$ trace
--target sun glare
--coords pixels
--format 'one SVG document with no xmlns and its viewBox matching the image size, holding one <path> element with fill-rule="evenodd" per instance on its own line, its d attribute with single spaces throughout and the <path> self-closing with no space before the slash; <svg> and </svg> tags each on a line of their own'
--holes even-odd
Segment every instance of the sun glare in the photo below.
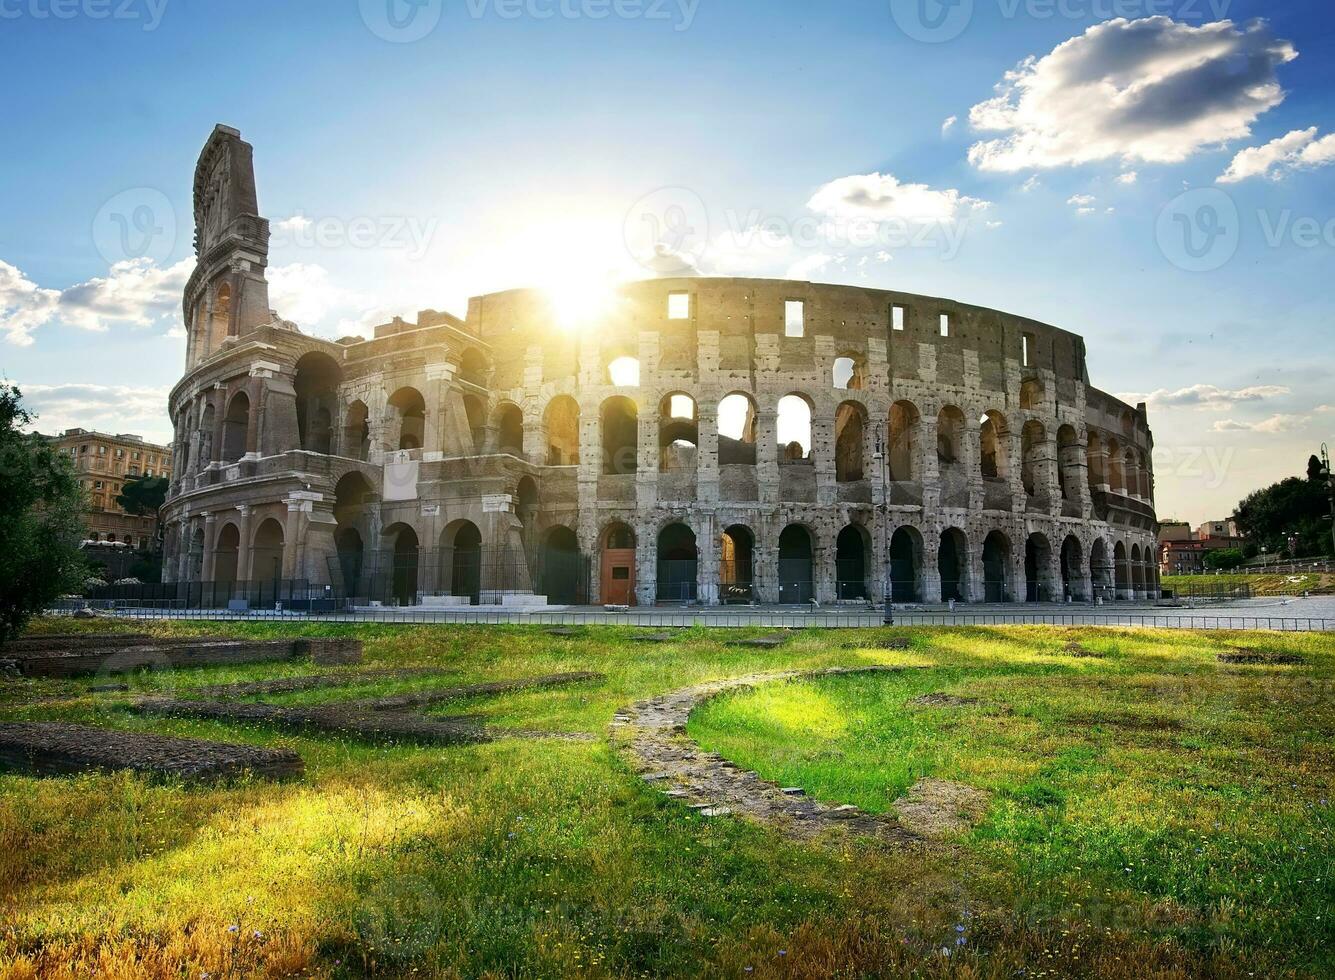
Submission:
<svg viewBox="0 0 1335 980">
<path fill-rule="evenodd" d="M 552 305 L 557 323 L 561 329 L 568 331 L 581 331 L 590 328 L 612 312 L 617 296 L 614 286 L 608 281 L 585 280 L 550 286 L 545 289 Z"/>
</svg>

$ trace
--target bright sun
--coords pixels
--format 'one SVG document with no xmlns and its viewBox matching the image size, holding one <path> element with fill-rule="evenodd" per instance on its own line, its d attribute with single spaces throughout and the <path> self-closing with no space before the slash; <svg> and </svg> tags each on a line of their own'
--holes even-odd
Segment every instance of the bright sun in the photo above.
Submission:
<svg viewBox="0 0 1335 980">
<path fill-rule="evenodd" d="M 558 325 L 564 330 L 571 331 L 587 329 L 612 312 L 617 298 L 616 290 L 610 281 L 585 279 L 566 282 L 545 288 L 553 307 Z"/>
</svg>

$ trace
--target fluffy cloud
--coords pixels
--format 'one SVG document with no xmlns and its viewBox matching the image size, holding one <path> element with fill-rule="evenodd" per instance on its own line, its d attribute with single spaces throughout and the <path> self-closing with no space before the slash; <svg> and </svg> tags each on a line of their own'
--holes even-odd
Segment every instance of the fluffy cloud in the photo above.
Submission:
<svg viewBox="0 0 1335 980">
<path fill-rule="evenodd" d="M 1219 420 L 1214 423 L 1213 432 L 1237 432 L 1246 431 L 1271 434 L 1290 432 L 1301 428 L 1312 420 L 1309 415 L 1275 414 L 1264 420 L 1254 423 L 1241 422 L 1231 419 Z"/>
<path fill-rule="evenodd" d="M 969 120 L 976 130 L 1006 134 L 971 146 L 968 159 L 979 169 L 1003 172 L 1065 166 L 1117 158 L 1127 161 L 1180 162 L 1202 148 L 1249 136 L 1254 119 L 1284 100 L 1275 69 L 1298 56 L 1291 43 L 1275 39 L 1262 20 L 1239 26 L 1228 20 L 1193 26 L 1158 16 L 1135 20 L 1115 19 L 1094 26 L 1040 58 L 1031 56 L 1005 75 L 995 97 L 972 107 Z"/>
<path fill-rule="evenodd" d="M 941 129 L 942 135 L 944 136 L 949 133 L 956 124 L 958 120 L 957 115 L 951 115 L 943 121 Z"/>
<path fill-rule="evenodd" d="M 1236 183 L 1254 177 L 1262 177 L 1277 180 L 1296 170 L 1317 168 L 1335 163 L 1335 133 L 1317 139 L 1317 126 L 1303 130 L 1295 130 L 1264 145 L 1245 149 L 1236 155 L 1225 172 L 1216 181 L 1221 184 Z"/>
<path fill-rule="evenodd" d="M 115 433 L 128 432 L 139 434 L 152 441 L 170 442 L 171 428 L 167 413 L 168 388 L 74 384 L 48 385 L 19 383 L 25 404 L 37 417 L 36 427 L 42 432 L 53 434 L 69 428 L 79 427 Z"/>
<path fill-rule="evenodd" d="M 1094 206 L 1097 200 L 1093 195 L 1083 194 L 1077 194 L 1068 199 L 1067 204 L 1075 208 L 1077 214 L 1084 215 L 1093 213 L 1096 209 Z"/>
<path fill-rule="evenodd" d="M 1133 170 L 1120 174 L 1116 179 L 1119 184 L 1126 185 L 1131 185 L 1136 183 L 1138 179 L 1138 172 Z"/>
<path fill-rule="evenodd" d="M 824 185 L 817 190 L 806 206 L 814 211 L 832 218 L 858 218 L 886 221 L 894 220 L 927 223 L 956 221 L 974 211 L 989 208 L 991 203 L 966 196 L 954 189 L 936 190 L 924 184 L 906 184 L 889 174 L 872 173 L 839 178 Z"/>
<path fill-rule="evenodd" d="M 59 302 L 60 293 L 56 290 L 44 289 L 27 279 L 19 269 L 0 260 L 0 332 L 9 343 L 19 346 L 27 346 L 33 343 L 32 332 L 50 320 Z"/>
<path fill-rule="evenodd" d="M 1134 404 L 1143 401 L 1154 407 L 1169 408 L 1225 409 L 1241 404 L 1261 402 L 1266 399 L 1291 394 L 1289 387 L 1268 385 L 1252 386 L 1236 389 L 1225 389 L 1213 385 L 1199 384 L 1175 390 L 1160 389 L 1148 394 L 1131 393 L 1118 396 L 1129 403 Z"/>
</svg>

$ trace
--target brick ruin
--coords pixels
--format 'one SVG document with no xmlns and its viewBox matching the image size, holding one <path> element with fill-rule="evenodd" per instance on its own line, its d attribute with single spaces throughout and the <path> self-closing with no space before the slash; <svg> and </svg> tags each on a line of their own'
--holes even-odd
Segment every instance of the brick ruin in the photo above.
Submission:
<svg viewBox="0 0 1335 980">
<path fill-rule="evenodd" d="M 659 278 L 621 286 L 603 313 L 569 326 L 544 291 L 517 290 L 472 298 L 465 318 L 430 310 L 377 327 L 372 338 L 331 341 L 305 335 L 269 310 L 266 278 L 269 225 L 259 214 L 250 146 L 220 125 L 203 149 L 195 184 L 198 265 L 183 298 L 189 337 L 186 373 L 171 393 L 175 470 L 167 508 L 167 581 L 233 585 L 283 578 L 356 601 L 407 605 L 869 602 L 889 593 L 901 602 L 1147 599 L 1158 595 L 1151 435 L 1144 405 L 1130 406 L 1090 385 L 1082 338 L 1055 326 L 946 299 L 858 287 L 740 278 Z"/>
</svg>

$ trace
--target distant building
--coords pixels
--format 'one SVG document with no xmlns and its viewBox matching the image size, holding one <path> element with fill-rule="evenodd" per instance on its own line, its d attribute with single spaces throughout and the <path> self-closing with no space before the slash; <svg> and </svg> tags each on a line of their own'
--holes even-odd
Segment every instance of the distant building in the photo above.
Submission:
<svg viewBox="0 0 1335 980">
<path fill-rule="evenodd" d="M 1213 549 L 1207 542 L 1199 540 L 1171 540 L 1160 542 L 1160 575 L 1183 575 L 1198 574 L 1205 571 L 1204 558 L 1205 554 Z"/>
<path fill-rule="evenodd" d="M 1240 547 L 1243 542 L 1243 537 L 1238 531 L 1236 523 L 1233 519 L 1206 522 L 1196 529 L 1195 536 L 1197 540 L 1208 542 L 1214 547 L 1219 548 Z"/>
<path fill-rule="evenodd" d="M 1161 524 L 1159 536 L 1160 575 L 1183 575 L 1200 573 L 1207 570 L 1204 561 L 1205 555 L 1211 551 L 1242 547 L 1245 539 L 1239 534 L 1234 519 L 1209 521 L 1192 530 L 1186 522 L 1169 521 Z"/>
<path fill-rule="evenodd" d="M 1188 541 L 1193 539 L 1195 535 L 1189 524 L 1184 521 L 1162 521 L 1160 525 L 1158 540 L 1160 544 L 1171 541 Z"/>
<path fill-rule="evenodd" d="M 135 516 L 127 513 L 115 501 L 126 481 L 142 476 L 171 477 L 172 453 L 169 447 L 148 443 L 141 436 L 130 434 L 107 434 L 74 427 L 50 439 L 51 444 L 70 457 L 88 498 L 85 539 L 89 544 L 122 546 L 124 550 L 147 551 L 152 548 L 155 525 L 155 515 Z"/>
</svg>

